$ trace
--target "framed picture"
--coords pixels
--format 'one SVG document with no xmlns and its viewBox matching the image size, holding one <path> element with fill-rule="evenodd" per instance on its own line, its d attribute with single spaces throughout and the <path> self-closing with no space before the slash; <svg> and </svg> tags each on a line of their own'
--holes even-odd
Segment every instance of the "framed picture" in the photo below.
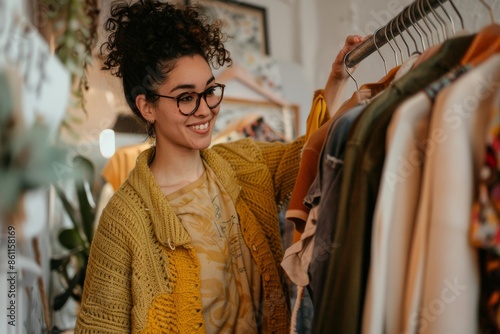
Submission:
<svg viewBox="0 0 500 334">
<path fill-rule="evenodd" d="M 228 49 L 236 53 L 244 51 L 257 52 L 264 55 L 270 55 L 267 34 L 267 27 L 266 8 L 255 5 L 232 1 L 216 0 L 185 0 L 190 4 L 200 4 L 204 9 L 204 13 L 210 17 L 222 20 L 223 24 L 222 28 L 224 32 L 230 36 L 228 43 Z"/>
<path fill-rule="evenodd" d="M 298 133 L 299 111 L 299 106 L 293 104 L 282 106 L 271 102 L 263 101 L 258 101 L 235 98 L 227 98 L 225 97 L 221 105 L 214 128 L 214 136 L 217 137 L 232 130 L 236 130 L 239 127 L 244 127 L 247 120 L 253 120 L 260 119 L 273 135 L 263 134 L 269 138 L 274 138 L 275 140 L 290 141 L 296 138 Z"/>
</svg>

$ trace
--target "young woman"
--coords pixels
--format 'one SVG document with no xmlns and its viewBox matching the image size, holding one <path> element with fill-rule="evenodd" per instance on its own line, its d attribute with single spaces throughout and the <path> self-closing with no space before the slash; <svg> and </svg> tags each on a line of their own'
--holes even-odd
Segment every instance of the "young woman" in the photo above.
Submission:
<svg viewBox="0 0 500 334">
<path fill-rule="evenodd" d="M 75 333 L 286 333 L 289 329 L 288 297 L 280 264 L 283 255 L 278 216 L 280 205 L 284 204 L 293 188 L 300 161 L 300 152 L 305 140 L 300 138 L 288 144 L 256 142 L 250 139 L 209 147 L 224 91 L 224 85 L 217 83 L 211 68 L 231 64 L 218 23 L 211 23 L 193 7 L 181 8 L 165 2 L 141 0 L 131 5 L 122 2 L 113 4 L 106 28 L 110 34 L 102 49 L 105 55 L 105 68 L 122 79 L 124 93 L 133 112 L 148 124 L 149 132 L 155 139 L 155 146 L 139 155 L 135 168 L 114 195 L 103 212 L 92 245 L 83 296 Z M 344 54 L 362 40 L 359 36 L 351 36 L 337 57 L 325 93 L 325 100 L 333 99 L 346 79 L 342 64 Z"/>
</svg>

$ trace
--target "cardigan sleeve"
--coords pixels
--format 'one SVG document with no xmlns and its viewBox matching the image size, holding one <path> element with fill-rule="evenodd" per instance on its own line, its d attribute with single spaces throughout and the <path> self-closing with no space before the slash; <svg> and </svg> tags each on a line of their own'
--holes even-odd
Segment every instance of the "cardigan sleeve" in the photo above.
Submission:
<svg viewBox="0 0 500 334">
<path fill-rule="evenodd" d="M 75 328 L 75 333 L 131 333 L 131 311 L 132 307 L 131 278 L 131 253 L 129 249 L 129 238 L 124 230 L 120 226 L 120 215 L 112 211 L 112 206 L 108 206 L 103 212 L 102 216 L 92 242 L 89 260 L 87 268 L 82 301 Z"/>
<path fill-rule="evenodd" d="M 274 143 L 256 142 L 261 152 L 265 162 L 271 173 L 273 181 L 275 197 L 278 204 L 283 204 L 288 201 L 294 186 L 299 168 L 301 157 L 301 152 L 305 142 L 304 136 L 303 136 L 290 143 L 272 142 Z"/>
<path fill-rule="evenodd" d="M 287 203 L 291 196 L 296 180 L 300 166 L 302 149 L 307 141 L 313 133 L 330 119 L 328 110 L 324 101 L 323 90 L 316 90 L 314 96 L 308 117 L 307 124 L 306 135 L 298 138 L 291 143 L 286 144 L 278 143 L 269 144 L 260 142 L 259 145 L 265 160 L 273 176 L 275 195 L 278 204 L 282 204 Z"/>
</svg>

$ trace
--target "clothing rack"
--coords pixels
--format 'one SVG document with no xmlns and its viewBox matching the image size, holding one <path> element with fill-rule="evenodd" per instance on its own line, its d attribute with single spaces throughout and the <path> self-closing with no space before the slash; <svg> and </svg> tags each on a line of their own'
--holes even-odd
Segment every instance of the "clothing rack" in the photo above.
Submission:
<svg viewBox="0 0 500 334">
<path fill-rule="evenodd" d="M 390 40 L 398 35 L 403 31 L 410 27 L 415 23 L 431 12 L 431 8 L 438 8 L 448 0 L 425 0 L 425 5 L 417 8 L 420 0 L 417 0 L 408 6 L 393 18 L 384 26 L 380 29 L 377 30 L 372 38 L 367 39 L 349 53 L 347 55 L 345 59 L 345 65 L 350 68 L 355 66 L 378 49 Z M 410 20 L 409 16 L 410 10 L 412 14 Z"/>
</svg>

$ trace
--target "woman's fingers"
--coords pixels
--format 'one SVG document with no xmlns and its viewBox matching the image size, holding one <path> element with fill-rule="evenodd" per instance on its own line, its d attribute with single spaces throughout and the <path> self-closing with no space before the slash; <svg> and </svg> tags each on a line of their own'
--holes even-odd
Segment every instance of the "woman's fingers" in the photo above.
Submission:
<svg viewBox="0 0 500 334">
<path fill-rule="evenodd" d="M 359 35 L 350 35 L 346 37 L 345 43 L 343 47 L 337 55 L 334 62 L 332 66 L 332 74 L 335 78 L 342 79 L 346 78 L 349 75 L 345 72 L 344 63 L 344 59 L 347 53 L 348 53 L 354 49 L 365 40 L 371 36 L 367 36 L 363 37 Z"/>
</svg>

